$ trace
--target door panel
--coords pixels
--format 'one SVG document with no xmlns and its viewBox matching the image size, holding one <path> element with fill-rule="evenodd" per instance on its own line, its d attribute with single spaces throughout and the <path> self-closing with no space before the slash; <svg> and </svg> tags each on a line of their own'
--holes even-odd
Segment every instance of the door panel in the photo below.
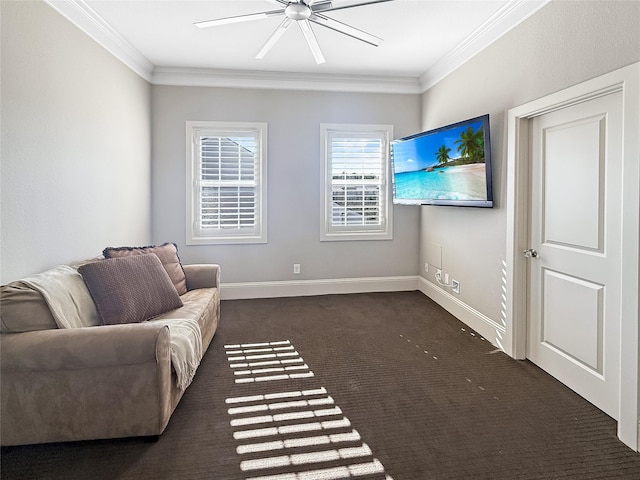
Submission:
<svg viewBox="0 0 640 480">
<path fill-rule="evenodd" d="M 602 371 L 603 329 L 603 286 L 588 281 L 545 269 L 543 273 L 543 296 L 542 300 L 543 308 L 542 342 L 576 364 L 601 375 Z"/>
<path fill-rule="evenodd" d="M 528 358 L 617 420 L 619 409 L 619 395 L 621 236 L 622 137 L 621 132 L 622 94 L 614 93 L 539 116 L 531 122 L 532 165 L 530 245 L 539 255 L 529 261 Z"/>
<path fill-rule="evenodd" d="M 545 207 L 543 219 L 544 239 L 545 243 L 555 243 L 596 250 L 601 246 L 603 225 L 602 220 L 602 207 L 604 203 L 604 194 L 601 182 L 604 160 L 602 149 L 604 140 L 603 135 L 606 124 L 603 115 L 546 129 L 544 133 L 545 148 L 543 199 Z M 579 181 L 571 181 L 577 177 L 575 172 L 580 172 Z M 558 208 L 557 201 L 561 202 L 562 208 Z M 570 195 L 567 187 L 570 181 Z"/>
</svg>

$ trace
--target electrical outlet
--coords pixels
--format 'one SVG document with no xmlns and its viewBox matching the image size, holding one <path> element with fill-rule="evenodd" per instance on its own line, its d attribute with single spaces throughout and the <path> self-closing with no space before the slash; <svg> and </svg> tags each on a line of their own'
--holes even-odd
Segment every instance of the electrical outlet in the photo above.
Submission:
<svg viewBox="0 0 640 480">
<path fill-rule="evenodd" d="M 428 273 L 429 271 L 429 266 L 428 262 L 425 262 L 424 265 L 424 269 L 425 273 Z"/>
<path fill-rule="evenodd" d="M 435 278 L 440 281 L 441 279 L 442 274 L 442 270 L 441 269 L 437 269 L 435 274 Z"/>
<path fill-rule="evenodd" d="M 460 284 L 457 280 L 453 279 L 451 284 L 451 288 L 452 292 L 456 294 L 460 294 Z"/>
<path fill-rule="evenodd" d="M 449 284 L 449 274 L 447 273 L 445 273 L 444 279 L 444 283 L 447 284 Z"/>
<path fill-rule="evenodd" d="M 300 264 L 293 264 L 293 274 L 299 274 L 301 273 Z"/>
</svg>

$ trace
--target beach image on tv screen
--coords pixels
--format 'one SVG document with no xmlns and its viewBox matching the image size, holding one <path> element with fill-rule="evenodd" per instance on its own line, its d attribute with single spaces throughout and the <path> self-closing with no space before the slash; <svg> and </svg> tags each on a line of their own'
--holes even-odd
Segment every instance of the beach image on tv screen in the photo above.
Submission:
<svg viewBox="0 0 640 480">
<path fill-rule="evenodd" d="M 394 147 L 395 196 L 399 199 L 468 200 L 487 200 L 485 153 L 483 121 L 478 121 L 415 138 L 414 141 L 397 143 Z"/>
</svg>

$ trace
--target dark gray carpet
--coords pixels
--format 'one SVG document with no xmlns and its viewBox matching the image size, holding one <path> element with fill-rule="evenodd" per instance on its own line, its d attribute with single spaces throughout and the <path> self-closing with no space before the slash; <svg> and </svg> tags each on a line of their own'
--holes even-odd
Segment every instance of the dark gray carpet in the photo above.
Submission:
<svg viewBox="0 0 640 480">
<path fill-rule="evenodd" d="M 616 422 L 527 361 L 513 361 L 419 292 L 403 292 L 255 300 L 223 301 L 221 325 L 195 377 L 161 438 L 155 443 L 126 439 L 17 447 L 2 450 L 1 473 L 4 479 L 236 479 L 263 478 L 287 480 L 349 478 L 376 479 L 640 479 L 640 457 L 616 439 Z M 241 345 L 275 342 L 271 345 Z"/>
</svg>

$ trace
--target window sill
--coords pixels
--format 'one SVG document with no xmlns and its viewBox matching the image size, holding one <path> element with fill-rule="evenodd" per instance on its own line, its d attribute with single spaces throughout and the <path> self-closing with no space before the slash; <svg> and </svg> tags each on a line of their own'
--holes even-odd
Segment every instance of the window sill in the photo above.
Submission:
<svg viewBox="0 0 640 480">
<path fill-rule="evenodd" d="M 360 241 L 383 240 L 392 240 L 393 236 L 391 232 L 384 232 L 376 231 L 374 232 L 341 232 L 321 233 L 320 237 L 320 241 Z"/>
</svg>

